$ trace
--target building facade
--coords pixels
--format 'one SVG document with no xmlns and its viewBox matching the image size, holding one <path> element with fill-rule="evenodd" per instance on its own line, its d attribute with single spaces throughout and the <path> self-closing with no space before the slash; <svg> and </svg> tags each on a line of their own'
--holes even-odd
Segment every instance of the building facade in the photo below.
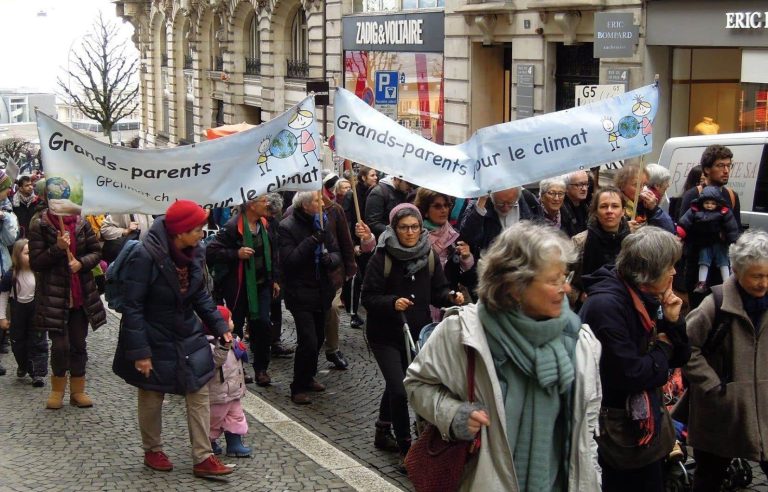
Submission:
<svg viewBox="0 0 768 492">
<path fill-rule="evenodd" d="M 430 0 L 116 0 L 118 14 L 136 26 L 134 40 L 141 53 L 142 137 L 150 147 L 204 140 L 205 129 L 223 124 L 265 122 L 301 100 L 307 94 L 307 81 L 326 80 L 330 86 L 331 105 L 318 107 L 317 115 L 324 137 L 333 134 L 333 88 L 343 86 L 382 112 L 421 135 L 438 143 L 459 144 L 482 127 L 573 107 L 579 103 L 578 86 L 614 85 L 628 91 L 653 82 L 658 74 L 661 98 L 654 129 L 653 161 L 667 137 L 698 133 L 760 130 L 768 128 L 766 73 L 768 41 L 768 14 L 757 12 L 750 1 L 700 0 L 692 12 L 691 2 L 680 0 L 516 0 L 512 1 Z"/>
<path fill-rule="evenodd" d="M 131 22 L 135 30 L 133 40 L 141 55 L 140 78 L 142 101 L 142 138 L 147 146 L 162 146 L 198 142 L 205 139 L 205 129 L 226 124 L 244 122 L 259 125 L 305 98 L 307 81 L 320 79 L 341 80 L 341 0 L 117 0 L 117 15 Z M 322 128 L 323 112 L 321 107 L 318 111 Z"/>
</svg>

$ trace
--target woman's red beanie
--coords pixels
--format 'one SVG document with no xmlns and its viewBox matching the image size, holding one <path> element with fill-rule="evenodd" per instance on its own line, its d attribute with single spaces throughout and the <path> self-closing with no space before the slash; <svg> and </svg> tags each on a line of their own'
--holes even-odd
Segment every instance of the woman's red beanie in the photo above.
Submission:
<svg viewBox="0 0 768 492">
<path fill-rule="evenodd" d="M 201 225 L 206 223 L 209 212 L 201 207 L 195 202 L 188 200 L 178 200 L 169 206 L 166 212 L 165 219 L 165 224 L 167 232 L 171 235 L 175 235 L 188 232 Z"/>
</svg>

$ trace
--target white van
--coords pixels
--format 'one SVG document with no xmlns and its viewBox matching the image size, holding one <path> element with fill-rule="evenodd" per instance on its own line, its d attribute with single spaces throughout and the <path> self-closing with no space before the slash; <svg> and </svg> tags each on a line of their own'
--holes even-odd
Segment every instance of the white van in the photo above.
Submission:
<svg viewBox="0 0 768 492">
<path fill-rule="evenodd" d="M 757 228 L 768 231 L 768 132 L 753 132 L 702 136 L 680 137 L 668 139 L 662 149 L 658 163 L 669 169 L 672 176 L 670 186 L 667 192 L 668 197 L 680 196 L 689 170 L 699 164 L 701 156 L 707 146 L 718 144 L 728 147 L 733 153 L 732 166 L 729 177 L 728 186 L 738 193 L 740 199 L 741 221 L 744 227 Z"/>
</svg>

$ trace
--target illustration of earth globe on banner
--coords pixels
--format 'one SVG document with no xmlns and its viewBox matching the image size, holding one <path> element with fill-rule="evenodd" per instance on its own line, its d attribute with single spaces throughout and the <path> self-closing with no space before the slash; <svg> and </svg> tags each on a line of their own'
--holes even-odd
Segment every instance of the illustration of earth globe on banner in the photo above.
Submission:
<svg viewBox="0 0 768 492">
<path fill-rule="evenodd" d="M 61 175 L 46 178 L 46 195 L 48 202 L 49 209 L 56 215 L 78 215 L 81 213 L 83 201 L 83 186 L 81 176 L 77 175 Z"/>
</svg>

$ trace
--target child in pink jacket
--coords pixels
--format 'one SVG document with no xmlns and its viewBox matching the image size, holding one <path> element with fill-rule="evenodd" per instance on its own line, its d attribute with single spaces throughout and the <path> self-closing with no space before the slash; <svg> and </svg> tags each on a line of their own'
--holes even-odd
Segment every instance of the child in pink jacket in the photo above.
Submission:
<svg viewBox="0 0 768 492">
<path fill-rule="evenodd" d="M 248 361 L 246 345 L 236 336 L 231 343 L 223 344 L 209 335 L 216 368 L 215 376 L 208 382 L 210 405 L 210 424 L 209 437 L 215 454 L 221 454 L 222 450 L 217 441 L 223 432 L 226 440 L 226 455 L 230 457 L 250 457 L 252 449 L 244 445 L 242 438 L 248 432 L 248 426 L 240 400 L 245 395 L 245 388 L 243 363 Z M 230 310 L 224 306 L 218 306 L 219 311 L 229 326 L 230 333 L 234 328 Z"/>
</svg>

